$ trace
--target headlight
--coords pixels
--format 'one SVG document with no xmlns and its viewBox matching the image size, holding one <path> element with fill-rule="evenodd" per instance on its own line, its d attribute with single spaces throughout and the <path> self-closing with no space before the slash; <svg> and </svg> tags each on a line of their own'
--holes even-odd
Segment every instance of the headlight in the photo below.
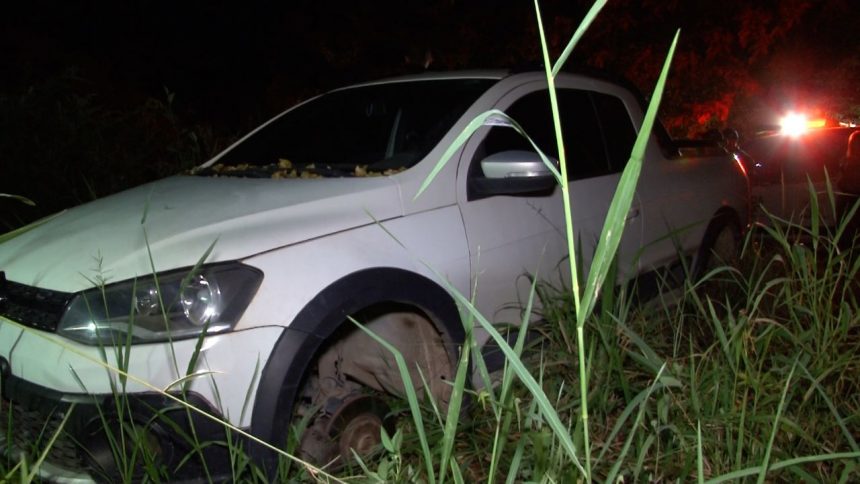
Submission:
<svg viewBox="0 0 860 484">
<path fill-rule="evenodd" d="M 146 343 L 197 337 L 202 333 L 211 334 L 229 331 L 235 325 L 250 302 L 262 280 L 262 271 L 237 263 L 226 263 L 199 267 L 195 272 L 188 268 L 111 284 L 76 294 L 58 325 L 58 334 L 86 344 L 123 345 L 129 340 L 133 343 Z"/>
</svg>

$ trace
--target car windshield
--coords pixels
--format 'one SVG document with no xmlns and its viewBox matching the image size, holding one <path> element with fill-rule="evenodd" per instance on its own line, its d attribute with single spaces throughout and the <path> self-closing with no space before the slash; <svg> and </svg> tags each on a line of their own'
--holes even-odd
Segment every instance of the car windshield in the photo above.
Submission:
<svg viewBox="0 0 860 484">
<path fill-rule="evenodd" d="M 495 81 L 486 79 L 455 79 L 451 80 L 428 80 L 371 85 L 335 91 L 312 100 L 285 113 L 227 152 L 210 167 L 196 172 L 202 175 L 285 178 L 297 178 L 390 175 L 407 169 L 422 160 L 472 103 Z"/>
</svg>

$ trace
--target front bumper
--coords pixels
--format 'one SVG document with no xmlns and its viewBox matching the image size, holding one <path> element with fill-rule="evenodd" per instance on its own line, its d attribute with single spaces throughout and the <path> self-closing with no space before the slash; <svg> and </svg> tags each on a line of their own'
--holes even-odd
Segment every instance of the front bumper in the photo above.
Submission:
<svg viewBox="0 0 860 484">
<path fill-rule="evenodd" d="M 284 330 L 279 327 L 263 327 L 210 336 L 201 341 L 191 340 L 132 346 L 128 348 L 99 348 L 74 343 L 49 332 L 30 329 L 0 316 L 0 375 L 2 379 L 3 411 L 0 415 L 0 440 L 5 441 L 7 454 L 17 459 L 18 451 L 26 451 L 32 456 L 38 456 L 55 434 L 59 437 L 51 443 L 43 474 L 52 481 L 85 482 L 93 479 L 115 482 L 122 472 L 138 479 L 143 469 L 160 469 L 162 481 L 193 481 L 201 475 L 216 479 L 230 462 L 227 436 L 222 425 L 162 394 L 159 390 L 175 396 L 214 417 L 240 428 L 249 428 L 255 399 L 260 371 L 269 359 L 272 347 Z M 156 459 L 149 467 L 126 441 L 144 439 Z M 115 368 L 123 368 L 128 377 L 118 375 Z M 205 448 L 204 454 L 191 451 L 196 448 Z M 189 454 L 191 458 L 180 466 L 179 462 Z M 121 470 L 122 465 L 132 466 L 126 471 Z M 192 361 L 196 364 L 187 377 Z"/>
<path fill-rule="evenodd" d="M 10 375 L 4 375 L 2 381 L 2 417 L 0 421 L 0 438 L 5 444 L 7 458 L 19 458 L 21 451 L 35 457 L 47 451 L 41 475 L 54 482 L 115 482 L 142 479 L 148 473 L 170 481 L 193 481 L 204 475 L 217 476 L 230 475 L 228 445 L 201 445 L 205 443 L 227 443 L 228 436 L 220 424 L 160 393 L 148 393 L 117 395 L 63 394 Z M 196 408 L 216 417 L 222 416 L 196 393 L 174 395 Z M 4 359 L 0 360 L 0 368 L 9 368 Z M 242 445 L 234 440 L 231 445 Z"/>
</svg>

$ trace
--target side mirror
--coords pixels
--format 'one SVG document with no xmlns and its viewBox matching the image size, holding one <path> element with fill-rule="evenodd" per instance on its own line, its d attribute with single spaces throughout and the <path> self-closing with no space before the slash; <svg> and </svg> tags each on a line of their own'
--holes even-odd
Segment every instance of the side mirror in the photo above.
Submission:
<svg viewBox="0 0 860 484">
<path fill-rule="evenodd" d="M 480 161 L 482 176 L 477 176 L 472 180 L 475 193 L 480 196 L 505 195 L 546 194 L 550 193 L 556 185 L 556 178 L 537 153 L 529 151 L 513 150 L 493 154 Z"/>
</svg>

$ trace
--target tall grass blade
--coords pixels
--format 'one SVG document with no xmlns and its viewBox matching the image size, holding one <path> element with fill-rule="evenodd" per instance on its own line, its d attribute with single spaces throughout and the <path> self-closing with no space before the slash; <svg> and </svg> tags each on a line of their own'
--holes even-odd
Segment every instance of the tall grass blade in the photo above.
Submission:
<svg viewBox="0 0 860 484">
<path fill-rule="evenodd" d="M 239 422 L 243 422 L 247 413 L 249 403 L 252 399 L 260 373 L 260 355 L 258 354 L 253 375 L 251 380 L 248 384 L 248 387 L 240 414 Z"/>
<path fill-rule="evenodd" d="M 495 391 L 491 377 L 482 353 L 475 338 L 472 337 L 467 340 L 471 348 L 472 362 L 480 377 L 483 385 L 479 399 L 488 399 L 491 403 L 491 407 L 497 419 L 501 416 L 501 409 L 497 403 Z M 474 316 L 466 310 L 461 316 L 463 320 L 463 324 L 466 334 L 474 335 Z M 478 293 L 478 278 L 475 276 L 471 290 L 473 306 Z M 480 250 L 477 257 L 476 267 L 480 267 Z"/>
<path fill-rule="evenodd" d="M 36 476 L 40 468 L 60 434 L 64 429 L 76 405 L 75 403 L 71 403 L 57 429 L 52 435 L 50 439 L 27 475 L 25 482 L 31 482 Z"/>
<path fill-rule="evenodd" d="M 401 352 L 392 345 L 350 316 L 349 320 L 393 355 L 402 379 L 406 396 L 418 435 L 423 454 L 429 482 L 436 482 L 433 460 L 433 455 L 430 450 L 416 391 L 412 382 L 409 369 Z"/>
<path fill-rule="evenodd" d="M 168 392 L 172 389 L 180 385 L 187 387 L 192 381 L 205 376 L 210 376 L 218 374 L 222 374 L 225 372 L 214 370 L 200 370 L 183 376 L 167 384 L 162 390 L 164 392 Z"/>
<path fill-rule="evenodd" d="M 674 38 L 644 118 L 642 126 L 635 141 L 630 158 L 621 176 L 618 187 L 609 208 L 588 276 L 582 305 L 577 310 L 577 325 L 582 326 L 593 308 L 604 282 L 604 278 L 620 243 L 626 217 L 629 212 L 647 146 L 662 97 L 671 63 L 681 31 L 677 31 Z"/>
<path fill-rule="evenodd" d="M 34 206 L 37 204 L 28 198 L 22 196 L 4 193 L 0 193 L 0 198 L 9 198 L 30 206 Z"/>
<path fill-rule="evenodd" d="M 799 457 L 777 462 L 770 465 L 767 470 L 772 471 L 784 469 L 803 464 L 841 460 L 850 460 L 860 458 L 860 452 L 845 452 L 841 453 L 833 453 L 821 454 Z M 764 470 L 764 466 L 754 466 L 752 467 L 731 472 L 706 481 L 706 484 L 719 484 L 723 482 L 739 482 L 744 478 L 759 474 Z"/>
<path fill-rule="evenodd" d="M 652 391 L 651 387 L 641 391 L 629 401 L 622 412 L 618 416 L 616 421 L 606 439 L 603 447 L 594 462 L 595 467 L 600 463 L 608 451 L 613 450 L 612 446 L 615 439 L 622 430 L 635 410 L 642 407 Z"/>
<path fill-rule="evenodd" d="M 29 474 L 26 469 L 26 460 L 23 455 L 16 463 L 15 465 L 10 468 L 2 478 L 2 482 L 14 482 L 13 475 L 14 477 L 17 473 L 19 477 L 18 480 L 20 482 L 27 482 L 24 477 Z"/>
<path fill-rule="evenodd" d="M 641 474 L 645 464 L 645 460 L 649 457 L 649 453 L 657 440 L 655 436 L 658 433 L 652 433 L 646 436 L 646 437 L 638 449 L 639 454 L 633 470 L 634 474 L 634 482 L 636 482 Z"/>
<path fill-rule="evenodd" d="M 817 249 L 819 244 L 820 226 L 820 210 L 817 191 L 810 177 L 807 175 L 807 189 L 810 201 L 810 230 L 812 237 L 812 243 L 814 248 Z"/>
<path fill-rule="evenodd" d="M 825 188 L 833 219 L 838 222 L 838 215 L 837 210 L 836 195 L 830 174 L 829 175 L 829 171 L 825 166 L 824 170 L 825 180 Z"/>
<path fill-rule="evenodd" d="M 135 306 L 134 298 L 131 298 L 129 310 L 129 317 L 126 329 L 126 334 L 125 341 L 115 349 L 115 353 L 117 360 L 117 366 L 122 369 L 128 370 L 131 358 L 133 327 L 137 312 Z M 119 376 L 120 384 L 120 389 L 124 394 L 127 387 L 127 380 L 124 376 Z M 132 284 L 132 293 L 137 295 L 137 279 L 135 278 Z M 101 290 L 104 299 L 104 286 L 102 283 Z M 111 379 L 111 384 L 113 388 L 113 379 Z M 105 314 L 108 314 L 106 309 Z"/>
<path fill-rule="evenodd" d="M 660 377 L 665 368 L 664 364 L 647 390 L 645 397 L 639 405 L 639 411 L 621 451 L 606 478 L 606 482 L 615 482 L 627 453 L 628 453 L 636 433 L 644 416 L 647 402 L 653 392 L 660 384 Z"/>
<path fill-rule="evenodd" d="M 195 347 L 192 353 L 187 366 L 185 374 L 180 380 L 184 380 L 182 388 L 183 394 L 188 391 L 193 379 L 202 374 L 211 373 L 209 372 L 197 372 L 196 370 L 197 364 L 209 326 L 209 320 L 204 325 L 200 334 L 196 339 Z M 171 386 L 177 383 L 175 382 Z"/>
<path fill-rule="evenodd" d="M 147 219 L 151 202 L 152 190 L 150 190 L 145 201 L 144 200 L 144 205 L 140 222 L 141 227 L 146 224 Z"/>
<path fill-rule="evenodd" d="M 147 256 L 153 278 L 153 282 L 158 296 L 158 303 L 162 314 L 162 318 L 165 323 L 168 342 L 168 346 L 170 349 L 170 363 L 176 376 L 181 376 L 182 374 L 179 370 L 178 361 L 173 343 L 172 336 L 169 325 L 169 319 L 167 315 L 167 309 L 164 304 L 161 288 L 158 281 L 157 272 L 154 258 L 149 241 L 146 226 L 142 224 L 141 228 L 144 239 L 145 246 L 147 250 Z M 146 210 L 141 222 L 145 222 Z"/>
<path fill-rule="evenodd" d="M 453 286 L 437 273 L 441 280 L 445 281 L 449 293 L 453 294 L 458 303 L 472 313 L 483 328 L 497 344 L 506 357 L 510 366 L 532 395 L 542 415 L 546 420 L 556 437 L 561 443 L 564 451 L 573 463 L 582 474 L 586 476 L 586 472 L 579 459 L 568 429 L 561 421 L 553 405 L 549 400 L 540 385 L 525 367 L 521 360 L 514 352 L 505 339 L 487 319 L 472 305 L 470 301 L 457 291 Z"/>
<path fill-rule="evenodd" d="M 511 460 L 511 464 L 509 468 L 507 477 L 506 484 L 515 484 L 520 468 L 522 464 L 526 441 L 525 439 L 520 439 L 518 443 L 513 456 Z"/>
<path fill-rule="evenodd" d="M 697 480 L 700 484 L 704 482 L 704 461 L 702 448 L 703 448 L 702 444 L 701 421 L 697 421 L 697 444 L 696 448 L 697 452 Z"/>
<path fill-rule="evenodd" d="M 569 261 L 571 273 L 571 281 L 575 308 L 580 309 L 580 292 L 574 232 L 572 212 L 570 200 L 566 153 L 562 133 L 562 126 L 555 87 L 554 77 L 551 71 L 552 62 L 550 58 L 538 0 L 534 0 L 536 19 L 544 64 L 555 137 L 559 156 L 560 172 L 559 182 L 561 186 L 562 199 L 565 218 L 565 234 L 568 247 Z"/>
<path fill-rule="evenodd" d="M 552 68 L 552 77 L 557 76 L 573 50 L 594 20 L 606 4 L 608 0 L 596 0 L 580 24 L 557 61 Z"/>
<path fill-rule="evenodd" d="M 472 335 L 470 331 L 466 337 L 466 343 L 463 345 L 457 370 L 451 393 L 442 439 L 442 456 L 440 466 L 440 484 L 444 482 L 445 476 L 450 462 L 452 473 L 455 468 L 459 471 L 456 462 L 451 461 L 452 452 L 458 428 L 459 420 L 466 383 L 466 378 L 469 366 Z"/>
<path fill-rule="evenodd" d="M 616 321 L 616 325 L 641 353 L 641 355 L 634 352 L 630 349 L 626 350 L 629 356 L 653 373 L 658 374 L 664 373 L 663 369 L 665 365 L 665 360 L 659 357 L 656 352 L 639 334 L 634 331 L 627 325 L 621 321 Z M 668 386 L 681 387 L 682 385 L 678 379 L 670 375 L 661 376 L 661 383 Z"/>
<path fill-rule="evenodd" d="M 758 484 L 763 484 L 765 481 L 765 477 L 768 471 L 772 449 L 779 425 L 780 418 L 784 409 L 786 399 L 791 382 L 799 360 L 799 355 L 793 364 L 783 389 L 780 401 L 774 421 L 768 444 L 765 451 L 764 461 L 762 465 L 757 480 Z"/>
<path fill-rule="evenodd" d="M 455 460 L 450 460 L 450 470 L 452 474 L 452 477 L 455 483 L 456 484 L 466 484 L 461 470 Z"/>
<path fill-rule="evenodd" d="M 49 216 L 35 221 L 27 225 L 2 234 L 0 237 L 0 244 L 4 243 L 10 240 L 38 227 L 63 214 L 65 210 Z"/>
<path fill-rule="evenodd" d="M 828 394 L 824 390 L 819 383 L 810 373 L 803 363 L 799 363 L 800 367 L 806 375 L 813 389 L 817 391 L 827 406 L 840 428 L 845 438 L 853 451 L 860 452 L 860 447 L 851 432 L 847 427 L 845 421 L 839 413 Z"/>
<path fill-rule="evenodd" d="M 742 464 L 742 460 L 744 447 L 744 443 L 746 438 L 747 412 L 749 407 L 748 403 L 750 388 L 745 388 L 740 404 L 742 405 L 736 440 L 735 465 L 739 468 Z"/>
<path fill-rule="evenodd" d="M 497 421 L 502 419 L 500 414 L 504 413 L 503 422 L 497 422 L 496 434 L 494 440 L 489 475 L 490 483 L 494 481 L 497 470 L 501 460 L 510 431 L 513 415 L 511 411 L 503 412 L 512 405 L 513 394 L 511 388 L 513 383 L 514 373 L 507 370 L 507 363 L 502 379 L 500 398 L 500 408 L 497 414 Z M 526 306 L 513 350 L 517 357 L 521 359 L 529 329 L 529 322 L 532 312 L 537 282 L 537 273 L 533 278 Z"/>
<path fill-rule="evenodd" d="M 710 319 L 713 323 L 713 326 L 716 331 L 720 345 L 726 360 L 731 366 L 733 371 L 737 372 L 737 361 L 723 324 L 722 318 L 718 316 L 712 300 L 709 296 L 707 299 L 707 303 Z"/>
</svg>

